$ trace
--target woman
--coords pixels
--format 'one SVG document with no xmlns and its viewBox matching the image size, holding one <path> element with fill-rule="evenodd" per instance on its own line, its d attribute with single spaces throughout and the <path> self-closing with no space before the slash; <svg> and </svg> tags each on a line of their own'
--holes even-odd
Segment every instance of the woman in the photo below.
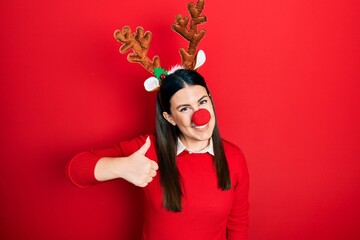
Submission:
<svg viewBox="0 0 360 240">
<path fill-rule="evenodd" d="M 150 240 L 183 239 L 192 240 L 242 240 L 247 239 L 248 221 L 248 174 L 245 160 L 240 150 L 232 144 L 221 139 L 216 120 L 213 104 L 210 93 L 202 76 L 193 70 L 178 69 L 162 80 L 157 97 L 156 112 L 156 136 L 151 135 L 141 136 L 130 141 L 120 143 L 113 148 L 92 152 L 80 153 L 71 160 L 68 167 L 68 175 L 73 183 L 82 187 L 117 178 L 122 178 L 138 186 L 143 187 L 145 199 L 145 208 L 143 234 L 143 239 Z"/>
</svg>

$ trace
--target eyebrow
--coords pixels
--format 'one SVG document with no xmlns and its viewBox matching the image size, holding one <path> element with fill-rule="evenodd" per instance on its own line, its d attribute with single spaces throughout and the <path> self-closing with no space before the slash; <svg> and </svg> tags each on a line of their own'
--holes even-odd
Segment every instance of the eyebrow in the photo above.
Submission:
<svg viewBox="0 0 360 240">
<path fill-rule="evenodd" d="M 183 107 L 187 107 L 191 105 L 189 104 L 181 104 L 177 106 L 176 109 L 182 108 Z M 208 97 L 208 95 L 205 95 L 201 97 L 198 101 L 199 102 L 201 102 L 203 99 Z"/>
</svg>

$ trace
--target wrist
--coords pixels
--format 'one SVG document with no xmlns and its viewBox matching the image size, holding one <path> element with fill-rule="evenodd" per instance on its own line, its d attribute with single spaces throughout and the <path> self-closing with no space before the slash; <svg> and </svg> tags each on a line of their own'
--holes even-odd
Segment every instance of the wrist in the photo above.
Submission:
<svg viewBox="0 0 360 240">
<path fill-rule="evenodd" d="M 111 164 L 109 171 L 112 174 L 113 178 L 124 178 L 124 177 L 126 173 L 125 168 L 126 170 L 126 165 L 127 157 L 116 157 L 112 159 Z"/>
</svg>

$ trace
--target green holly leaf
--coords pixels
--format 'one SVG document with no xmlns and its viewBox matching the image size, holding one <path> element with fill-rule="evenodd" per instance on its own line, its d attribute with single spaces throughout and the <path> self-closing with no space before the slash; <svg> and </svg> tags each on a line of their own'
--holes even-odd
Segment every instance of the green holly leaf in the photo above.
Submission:
<svg viewBox="0 0 360 240">
<path fill-rule="evenodd" d="M 162 68 L 158 67 L 160 68 L 154 68 L 154 74 L 157 79 L 161 80 L 161 75 L 163 75 L 163 74 L 167 76 L 168 74 L 168 72 Z"/>
</svg>

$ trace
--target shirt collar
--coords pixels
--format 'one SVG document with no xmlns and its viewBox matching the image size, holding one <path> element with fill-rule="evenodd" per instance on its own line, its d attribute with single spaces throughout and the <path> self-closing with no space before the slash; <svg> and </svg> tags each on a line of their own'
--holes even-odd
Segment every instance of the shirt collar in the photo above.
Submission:
<svg viewBox="0 0 360 240">
<path fill-rule="evenodd" d="M 179 138 L 178 137 L 177 146 L 177 155 L 178 155 L 184 151 L 186 151 L 190 153 L 208 153 L 214 156 L 213 142 L 211 138 L 208 146 L 203 149 L 198 151 L 194 151 L 190 149 L 189 149 L 183 144 Z"/>
</svg>

